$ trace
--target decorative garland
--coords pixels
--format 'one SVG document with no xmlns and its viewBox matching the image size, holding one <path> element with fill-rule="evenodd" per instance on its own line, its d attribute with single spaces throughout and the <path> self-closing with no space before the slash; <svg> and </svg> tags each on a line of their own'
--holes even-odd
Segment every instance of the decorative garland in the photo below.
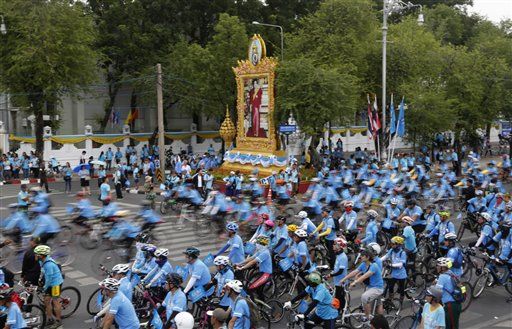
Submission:
<svg viewBox="0 0 512 329">
<path fill-rule="evenodd" d="M 260 165 L 266 168 L 271 166 L 286 167 L 288 164 L 288 157 L 278 157 L 274 155 L 269 156 L 260 154 L 246 154 L 238 152 L 227 151 L 224 155 L 224 160 L 230 163 L 239 163 L 243 165 L 250 163 L 252 166 Z"/>
</svg>

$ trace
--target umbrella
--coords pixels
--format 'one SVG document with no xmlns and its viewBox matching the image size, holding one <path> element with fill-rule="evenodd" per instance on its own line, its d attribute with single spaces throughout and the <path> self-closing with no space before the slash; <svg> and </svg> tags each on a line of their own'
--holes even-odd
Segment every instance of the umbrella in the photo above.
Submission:
<svg viewBox="0 0 512 329">
<path fill-rule="evenodd" d="M 90 165 L 88 164 L 81 164 L 77 166 L 73 169 L 73 172 L 77 173 L 78 172 L 82 169 L 83 166 L 84 168 L 84 169 L 88 170 L 90 169 Z"/>
<path fill-rule="evenodd" d="M 106 166 L 106 162 L 98 160 L 94 160 L 90 162 L 89 163 L 91 164 L 101 166 Z"/>
</svg>

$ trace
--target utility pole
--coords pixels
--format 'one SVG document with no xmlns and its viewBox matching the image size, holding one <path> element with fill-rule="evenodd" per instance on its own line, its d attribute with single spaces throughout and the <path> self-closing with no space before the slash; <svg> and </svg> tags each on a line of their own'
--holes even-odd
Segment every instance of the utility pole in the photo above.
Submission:
<svg viewBox="0 0 512 329">
<path fill-rule="evenodd" d="M 165 178 L 165 153 L 164 130 L 163 103 L 162 80 L 162 72 L 161 65 L 159 62 L 156 67 L 157 71 L 157 81 L 156 85 L 157 89 L 157 107 L 158 129 L 158 140 L 159 156 L 161 179 L 161 183 Z"/>
</svg>

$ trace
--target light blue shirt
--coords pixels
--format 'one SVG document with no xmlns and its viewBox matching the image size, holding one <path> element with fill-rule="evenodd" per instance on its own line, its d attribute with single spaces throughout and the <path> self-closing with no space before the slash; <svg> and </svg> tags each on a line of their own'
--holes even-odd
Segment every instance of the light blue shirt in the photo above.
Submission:
<svg viewBox="0 0 512 329">
<path fill-rule="evenodd" d="M 255 256 L 254 256 L 257 261 L 259 264 L 259 269 L 261 273 L 267 273 L 272 274 L 272 262 L 270 253 L 268 249 L 269 248 L 264 247 L 257 251 L 257 252 Z"/>
<path fill-rule="evenodd" d="M 7 319 L 5 323 L 7 326 L 8 324 L 10 329 L 22 329 L 27 327 L 27 325 L 24 319 L 23 318 L 21 311 L 17 303 L 12 301 L 8 311 L 7 318 Z"/>
<path fill-rule="evenodd" d="M 119 329 L 139 329 L 140 325 L 138 318 L 133 305 L 122 292 L 117 292 L 111 300 L 109 314 L 114 315 L 116 324 L 119 326 Z"/>
<path fill-rule="evenodd" d="M 375 262 L 371 263 L 368 269 L 366 262 L 362 262 L 357 269 L 362 275 L 368 271 L 370 271 L 374 273 L 369 277 L 369 281 L 368 288 L 372 288 L 383 289 L 384 285 L 384 284 L 382 276 L 382 270 L 380 266 Z"/>
<path fill-rule="evenodd" d="M 342 273 L 339 275 L 333 277 L 334 284 L 337 286 L 341 286 L 340 282 L 347 274 L 348 264 L 348 260 L 347 255 L 343 252 L 336 256 L 336 258 L 334 266 L 334 273 L 338 272 L 343 269 Z"/>
<path fill-rule="evenodd" d="M 228 256 L 233 264 L 237 264 L 243 262 L 245 259 L 244 247 L 243 242 L 241 238 L 238 234 L 235 234 L 228 242 L 228 246 L 231 247 L 230 251 Z"/>
<path fill-rule="evenodd" d="M 322 319 L 327 320 L 334 319 L 338 316 L 338 312 L 332 305 L 332 301 L 333 297 L 326 288 L 324 284 L 320 284 L 316 287 L 308 286 L 305 291 L 312 297 L 312 299 L 318 302 L 315 310 L 315 314 Z"/>
<path fill-rule="evenodd" d="M 44 290 L 48 289 L 48 288 L 61 285 L 63 283 L 63 279 L 62 275 L 58 266 L 52 258 L 48 256 L 46 260 L 43 262 L 40 261 L 42 274 L 45 280 L 44 286 Z"/>
<path fill-rule="evenodd" d="M 442 299 L 442 303 L 453 302 L 454 302 L 454 300 L 452 296 L 453 290 L 454 292 L 453 280 L 451 276 L 450 277 L 451 271 L 447 271 L 446 273 L 440 274 L 436 284 L 437 287 L 443 290 Z"/>
<path fill-rule="evenodd" d="M 424 329 L 435 329 L 439 327 L 444 328 L 445 326 L 445 312 L 443 306 L 441 305 L 433 312 L 430 311 L 430 304 L 426 303 L 423 308 L 422 317 L 424 325 Z"/>
<path fill-rule="evenodd" d="M 211 281 L 211 275 L 209 270 L 207 266 L 199 259 L 197 259 L 193 264 L 189 266 L 189 273 L 192 277 L 196 278 L 196 281 L 194 287 L 204 286 L 205 285 Z"/>
<path fill-rule="evenodd" d="M 173 293 L 170 290 L 167 294 L 162 304 L 166 309 L 166 316 L 168 320 L 173 312 L 187 312 L 187 299 L 185 293 L 180 289 L 179 289 Z"/>
<path fill-rule="evenodd" d="M 238 298 L 233 302 L 233 306 L 231 312 L 231 317 L 236 317 L 237 319 L 234 325 L 234 329 L 249 329 L 251 325 L 250 320 L 250 312 L 249 307 L 246 301 L 242 298 Z"/>
<path fill-rule="evenodd" d="M 132 283 L 131 282 L 127 276 L 126 276 L 119 280 L 120 285 L 119 287 L 119 291 L 123 293 L 127 298 L 130 302 L 132 301 L 133 289 Z"/>
</svg>

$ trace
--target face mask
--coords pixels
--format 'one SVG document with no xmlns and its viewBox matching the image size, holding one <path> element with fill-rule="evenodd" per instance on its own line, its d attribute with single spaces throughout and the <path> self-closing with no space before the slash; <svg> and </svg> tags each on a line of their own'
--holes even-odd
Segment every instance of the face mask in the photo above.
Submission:
<svg viewBox="0 0 512 329">
<path fill-rule="evenodd" d="M 166 263 L 167 259 L 165 258 L 160 258 L 156 259 L 156 261 L 157 265 L 162 266 Z"/>
<path fill-rule="evenodd" d="M 398 252 L 400 249 L 400 247 L 396 246 L 398 247 L 393 247 L 392 249 L 394 250 L 392 251 Z"/>
</svg>

